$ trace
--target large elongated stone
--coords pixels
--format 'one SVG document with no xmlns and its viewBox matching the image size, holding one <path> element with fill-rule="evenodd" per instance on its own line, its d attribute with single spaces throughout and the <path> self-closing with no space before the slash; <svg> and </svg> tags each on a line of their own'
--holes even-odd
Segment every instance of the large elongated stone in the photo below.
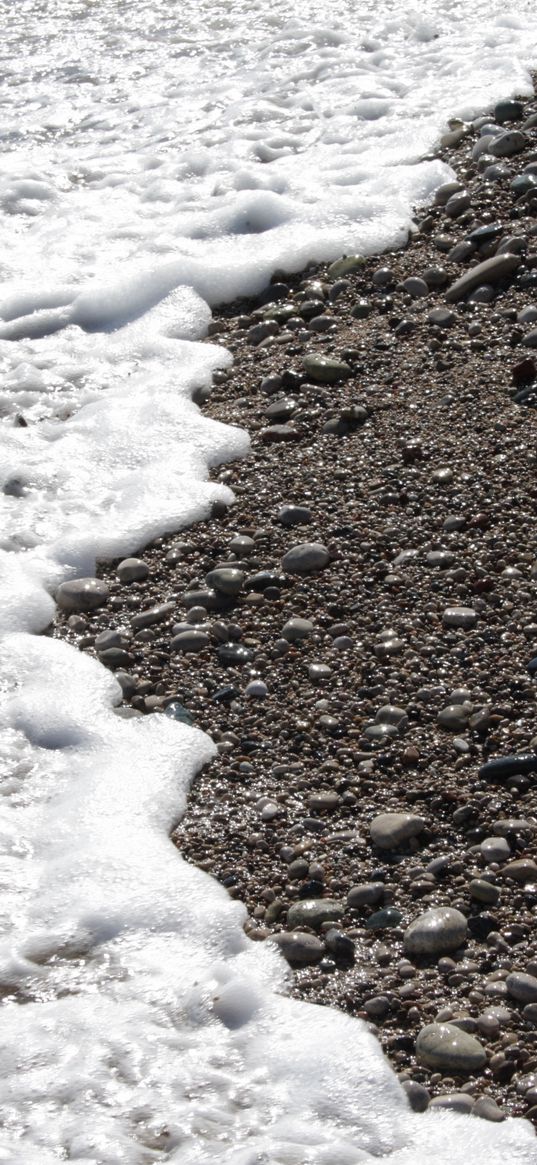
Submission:
<svg viewBox="0 0 537 1165">
<path fill-rule="evenodd" d="M 529 753 L 519 755 L 513 754 L 493 758 L 485 762 L 479 769 L 479 779 L 503 780 L 518 775 L 525 775 L 537 772 L 537 754 Z"/>
<path fill-rule="evenodd" d="M 517 270 L 522 261 L 521 256 L 507 253 L 494 256 L 471 268 L 446 291 L 446 302 L 453 303 L 463 299 L 466 295 L 482 284 L 488 284 L 498 282 Z"/>
</svg>

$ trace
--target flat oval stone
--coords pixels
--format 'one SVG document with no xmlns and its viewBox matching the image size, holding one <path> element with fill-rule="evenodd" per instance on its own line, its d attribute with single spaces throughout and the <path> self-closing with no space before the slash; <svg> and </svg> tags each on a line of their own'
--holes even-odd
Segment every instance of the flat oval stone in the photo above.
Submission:
<svg viewBox="0 0 537 1165">
<path fill-rule="evenodd" d="M 336 260 L 328 267 L 327 274 L 329 278 L 336 279 L 361 269 L 365 264 L 365 258 L 356 254 L 351 256 L 344 256 Z"/>
<path fill-rule="evenodd" d="M 507 977 L 505 981 L 508 993 L 516 1000 L 525 1004 L 533 1003 L 537 1002 L 537 978 L 530 974 L 519 972 L 512 972 Z"/>
<path fill-rule="evenodd" d="M 194 654 L 200 652 L 209 646 L 210 640 L 208 635 L 204 632 L 193 629 L 191 630 L 182 632 L 172 638 L 170 646 L 172 651 L 182 652 L 186 654 Z"/>
<path fill-rule="evenodd" d="M 462 299 L 476 288 L 483 284 L 494 283 L 506 278 L 517 270 L 522 261 L 520 255 L 503 254 L 494 256 L 471 268 L 446 291 L 446 299 L 448 303 L 453 303 Z"/>
<path fill-rule="evenodd" d="M 486 1063 L 486 1053 L 480 1042 L 471 1035 L 449 1023 L 435 1023 L 424 1026 L 419 1033 L 416 1042 L 416 1053 L 418 1060 L 426 1066 L 444 1072 L 453 1072 L 457 1074 L 467 1074 L 480 1070 Z"/>
<path fill-rule="evenodd" d="M 496 757 L 484 763 L 479 770 L 479 779 L 505 779 L 518 775 L 525 775 L 537 772 L 537 754 L 526 754 L 516 755 L 512 754 L 502 757 Z"/>
<path fill-rule="evenodd" d="M 470 895 L 474 900 L 487 904 L 495 904 L 499 901 L 500 895 L 499 888 L 484 879 L 475 878 L 470 881 L 468 887 Z"/>
<path fill-rule="evenodd" d="M 275 571 L 260 571 L 247 577 L 245 585 L 252 591 L 257 592 L 264 592 L 267 588 L 272 587 L 278 588 L 285 584 L 286 580 L 283 576 L 276 573 Z"/>
<path fill-rule="evenodd" d="M 318 962 L 322 958 L 325 949 L 322 941 L 314 935 L 296 931 L 290 932 L 283 931 L 270 936 L 267 940 L 276 944 L 287 961 L 292 964 L 306 964 Z"/>
<path fill-rule="evenodd" d="M 522 102 L 512 99 L 501 99 L 495 106 L 493 112 L 494 120 L 501 125 L 505 122 L 521 120 L 524 115 L 524 107 Z"/>
<path fill-rule="evenodd" d="M 435 1109 L 445 1109 L 461 1113 L 468 1113 L 473 1109 L 474 1099 L 466 1093 L 456 1092 L 439 1095 L 433 1098 L 430 1103 L 430 1108 Z"/>
<path fill-rule="evenodd" d="M 245 575 L 241 570 L 231 567 L 218 567 L 206 574 L 205 581 L 208 586 L 223 594 L 231 596 L 235 596 L 239 594 L 244 582 Z"/>
<path fill-rule="evenodd" d="M 517 859 L 506 864 L 501 871 L 502 875 L 522 884 L 529 882 L 537 881 L 537 865 L 533 859 L 527 858 Z"/>
<path fill-rule="evenodd" d="M 262 699 L 267 696 L 268 692 L 267 684 L 260 680 L 253 680 L 245 687 L 245 695 L 249 698 L 255 698 Z"/>
<path fill-rule="evenodd" d="M 381 707 L 376 714 L 375 719 L 375 724 L 389 724 L 394 726 L 400 731 L 404 731 L 408 726 L 408 717 L 404 708 L 399 707 L 395 705 L 388 704 Z"/>
<path fill-rule="evenodd" d="M 304 356 L 302 363 L 307 374 L 315 381 L 322 383 L 335 383 L 340 380 L 347 379 L 351 373 L 351 369 L 347 362 L 319 355 L 312 354 Z"/>
<path fill-rule="evenodd" d="M 283 525 L 289 527 L 304 524 L 309 524 L 312 520 L 312 515 L 310 510 L 306 507 L 298 505 L 286 504 L 278 511 L 277 520 Z"/>
<path fill-rule="evenodd" d="M 453 704 L 446 707 L 439 712 L 437 717 L 437 721 L 440 726 L 448 730 L 457 732 L 465 729 L 468 723 L 469 713 L 463 705 Z"/>
<path fill-rule="evenodd" d="M 402 288 L 408 294 L 414 298 L 419 298 L 427 296 L 429 293 L 429 288 L 425 280 L 417 277 L 410 276 L 403 281 Z"/>
<path fill-rule="evenodd" d="M 128 558 L 119 563 L 116 572 L 118 577 L 121 582 L 129 582 L 141 580 L 147 578 L 150 572 L 148 565 L 143 560 L 136 558 Z"/>
<path fill-rule="evenodd" d="M 155 625 L 168 619 L 175 610 L 175 604 L 172 600 L 171 602 L 163 603 L 132 616 L 131 623 L 132 630 L 138 630 Z"/>
<path fill-rule="evenodd" d="M 382 904 L 384 900 L 385 888 L 383 882 L 373 882 L 351 887 L 348 893 L 346 901 L 347 908 L 353 909 L 357 909 L 367 906 L 376 906 Z"/>
<path fill-rule="evenodd" d="M 511 855 L 511 849 L 506 839 L 499 836 L 485 838 L 481 843 L 479 848 L 484 859 L 487 864 L 507 861 Z"/>
<path fill-rule="evenodd" d="M 85 577 L 64 582 L 58 588 L 55 594 L 55 598 L 58 605 L 62 610 L 70 612 L 80 612 L 93 610 L 105 604 L 109 597 L 109 587 L 101 580 L 89 577 Z"/>
<path fill-rule="evenodd" d="M 405 932 L 404 937 L 404 948 L 406 953 L 414 955 L 444 954 L 457 949 L 466 941 L 468 930 L 468 924 L 464 915 L 458 910 L 449 907 L 431 908 L 412 922 Z"/>
<path fill-rule="evenodd" d="M 401 921 L 402 917 L 402 912 L 391 906 L 382 909 L 376 912 L 367 919 L 365 925 L 367 929 L 376 930 L 387 929 L 397 927 Z"/>
<path fill-rule="evenodd" d="M 331 899 L 309 899 L 294 903 L 290 907 L 287 914 L 287 923 L 291 928 L 303 926 L 309 926 L 316 929 L 324 922 L 338 920 L 343 916 L 344 910 L 342 903 Z"/>
<path fill-rule="evenodd" d="M 286 552 L 281 561 L 283 570 L 293 573 L 304 573 L 321 569 L 326 566 L 330 558 L 329 552 L 325 546 L 319 543 L 306 543 L 296 545 Z"/>
<path fill-rule="evenodd" d="M 381 849 L 393 849 L 421 833 L 426 823 L 423 817 L 407 813 L 394 813 L 380 814 L 374 818 L 370 827 L 370 833 L 373 843 Z"/>
<path fill-rule="evenodd" d="M 99 652 L 99 659 L 102 664 L 112 669 L 128 667 L 133 662 L 132 657 L 129 652 L 117 647 L 110 647 Z"/>
<path fill-rule="evenodd" d="M 457 317 L 454 312 L 444 307 L 440 307 L 434 309 L 428 313 L 427 320 L 432 325 L 444 329 L 450 328 L 455 324 Z"/>
<path fill-rule="evenodd" d="M 314 631 L 314 625 L 310 620 L 298 617 L 293 617 L 285 623 L 281 633 L 284 638 L 289 642 L 299 641 L 308 637 Z"/>
<path fill-rule="evenodd" d="M 322 683 L 327 680 L 332 676 L 332 670 L 328 665 L 316 662 L 313 662 L 308 665 L 308 676 L 311 681 L 315 683 Z"/>
<path fill-rule="evenodd" d="M 449 607 L 445 609 L 442 618 L 443 626 L 447 628 L 460 628 L 466 630 L 473 628 L 477 622 L 477 613 L 473 608 L 458 607 Z"/>
<path fill-rule="evenodd" d="M 239 665 L 243 665 L 252 661 L 254 657 L 253 651 L 240 644 L 231 642 L 222 644 L 217 650 L 217 655 L 220 662 L 227 666 Z"/>
</svg>

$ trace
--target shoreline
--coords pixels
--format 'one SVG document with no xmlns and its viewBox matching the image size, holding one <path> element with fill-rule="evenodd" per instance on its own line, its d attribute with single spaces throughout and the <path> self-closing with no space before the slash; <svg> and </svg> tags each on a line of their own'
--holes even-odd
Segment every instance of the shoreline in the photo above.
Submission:
<svg viewBox="0 0 537 1165">
<path fill-rule="evenodd" d="M 403 250 L 370 257 L 350 271 L 322 263 L 297 276 L 276 278 L 261 300 L 229 304 L 214 315 L 209 339 L 220 339 L 236 358 L 232 369 L 218 372 L 206 407 L 212 417 L 250 429 L 252 455 L 215 473 L 237 494 L 234 507 L 217 506 L 211 519 L 142 549 L 148 578 L 118 582 L 114 564 L 99 564 L 114 603 L 92 617 L 59 615 L 54 633 L 84 647 L 125 676 L 126 707 L 139 715 L 177 704 L 217 741 L 219 756 L 197 779 L 174 839 L 186 859 L 210 872 L 247 904 L 253 940 L 288 933 L 287 909 L 306 901 L 335 900 L 341 912 L 309 929 L 315 960 L 296 969 L 292 993 L 314 1002 L 333 1004 L 372 1023 L 389 1060 L 407 1084 L 412 1105 L 426 1107 L 428 1095 L 458 1094 L 451 1104 L 499 1120 L 502 1112 L 537 1118 L 537 1079 L 520 1093 L 520 1081 L 537 1071 L 537 1016 L 509 994 L 505 981 L 512 972 L 536 977 L 537 872 L 520 884 L 503 873 L 511 860 L 533 860 L 537 815 L 536 787 L 526 774 L 498 787 L 478 774 L 488 757 L 535 750 L 534 687 L 526 666 L 533 654 L 536 550 L 531 530 L 537 492 L 530 489 L 535 413 L 512 394 L 533 387 L 531 370 L 512 371 L 533 357 L 523 339 L 537 324 L 516 316 L 536 299 L 532 248 L 535 202 L 512 191 L 509 176 L 484 185 L 469 155 L 477 137 L 461 126 L 440 155 L 457 170 L 470 202 L 452 215 L 438 202 L 423 213 L 420 228 Z M 481 1041 L 489 1057 L 483 1070 L 463 1076 L 436 1072 L 415 1061 L 418 1030 L 441 1017 Z M 494 288 L 489 302 L 446 304 L 446 289 L 506 236 L 523 237 L 528 285 L 520 287 L 520 269 Z M 436 959 L 405 957 L 404 936 L 410 922 L 429 908 L 460 910 L 471 924 L 468 940 Z M 411 840 L 387 851 L 371 845 L 371 819 L 387 811 L 420 815 L 425 825 Z M 321 543 L 329 556 L 322 569 L 302 574 L 281 567 L 282 555 L 297 543 Z M 95 637 L 164 601 L 175 605 L 112 647 L 96 648 Z M 537 158 L 537 116 L 526 150 L 491 164 L 512 165 L 514 174 Z M 450 606 L 470 608 L 476 616 L 469 630 L 444 626 L 442 613 Z M 207 639 L 185 653 L 169 643 L 192 628 Z M 502 229 L 480 243 L 463 249 L 469 233 L 498 221 Z M 493 906 L 472 896 L 468 886 L 485 880 L 497 897 Z M 206 575 L 224 564 L 226 593 L 207 586 Z M 345 368 L 306 367 L 303 358 L 312 354 L 335 360 Z M 435 267 L 424 292 L 399 286 Z M 224 644 L 235 648 L 235 665 L 217 658 Z M 377 931 L 370 922 L 379 909 L 393 912 Z M 293 513 L 278 518 L 282 506 L 301 506 L 310 516 Z M 494 861 L 480 846 L 499 837 Z M 251 681 L 266 685 L 267 693 L 245 691 Z M 537 112 L 536 97 L 524 101 L 525 114 Z M 498 834 L 498 821 L 519 822 Z M 348 900 L 353 887 L 371 887 Z M 330 928 L 343 937 L 326 941 Z"/>
</svg>

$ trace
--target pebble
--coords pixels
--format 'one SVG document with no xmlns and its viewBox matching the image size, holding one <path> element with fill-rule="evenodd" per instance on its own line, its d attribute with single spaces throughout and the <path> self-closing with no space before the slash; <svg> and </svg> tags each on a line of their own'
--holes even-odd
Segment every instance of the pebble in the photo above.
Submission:
<svg viewBox="0 0 537 1165">
<path fill-rule="evenodd" d="M 403 282 L 401 286 L 403 290 L 414 298 L 419 298 L 427 296 L 429 293 L 429 288 L 427 282 L 423 279 L 416 277 L 408 277 Z"/>
<path fill-rule="evenodd" d="M 482 765 L 479 770 L 479 777 L 483 780 L 502 780 L 517 775 L 523 775 L 537 772 L 537 754 L 513 755 L 493 758 Z"/>
<path fill-rule="evenodd" d="M 115 647 L 112 647 L 99 651 L 99 659 L 102 664 L 112 669 L 119 668 L 123 668 L 129 665 L 132 661 L 131 655 L 123 649 Z"/>
<path fill-rule="evenodd" d="M 519 1002 L 526 1004 L 537 1003 L 537 977 L 524 973 L 515 971 L 509 974 L 505 980 L 505 984 L 509 995 Z"/>
<path fill-rule="evenodd" d="M 262 699 L 268 695 L 268 689 L 266 684 L 260 680 L 253 680 L 245 687 L 245 695 L 249 698 L 257 698 Z"/>
<path fill-rule="evenodd" d="M 346 379 L 351 375 L 351 367 L 344 361 L 343 361 L 313 354 L 304 356 L 302 363 L 305 371 L 314 381 L 330 384 Z"/>
<path fill-rule="evenodd" d="M 233 596 L 237 596 L 240 592 L 244 582 L 245 576 L 241 570 L 230 567 L 220 567 L 211 571 L 206 575 L 205 580 L 206 584 L 211 588 L 225 595 Z"/>
<path fill-rule="evenodd" d="M 446 291 L 446 300 L 450 303 L 454 303 L 465 298 L 470 292 L 484 283 L 495 283 L 507 277 L 517 270 L 522 261 L 519 255 L 503 254 L 494 256 L 471 268 Z"/>
<path fill-rule="evenodd" d="M 130 621 L 132 629 L 136 631 L 153 626 L 168 619 L 175 610 L 175 602 L 166 602 L 145 610 L 133 616 Z"/>
<path fill-rule="evenodd" d="M 95 578 L 85 577 L 64 582 L 58 588 L 55 594 L 55 598 L 58 605 L 64 611 L 72 612 L 91 611 L 105 604 L 109 597 L 109 588 L 104 582 Z"/>
<path fill-rule="evenodd" d="M 487 904 L 495 904 L 499 901 L 500 895 L 500 890 L 491 883 L 483 879 L 474 878 L 469 882 L 468 889 L 471 897 L 477 901 Z"/>
<path fill-rule="evenodd" d="M 454 606 L 446 608 L 443 613 L 442 620 L 444 628 L 458 628 L 468 630 L 474 627 L 477 622 L 477 612 L 472 608 Z"/>
<path fill-rule="evenodd" d="M 270 936 L 269 941 L 276 944 L 287 961 L 292 964 L 308 964 L 318 962 L 322 957 L 325 950 L 324 943 L 314 935 L 303 932 L 295 931 L 290 932 L 282 931 Z"/>
<path fill-rule="evenodd" d="M 332 262 L 328 268 L 327 274 L 330 279 L 338 279 L 361 269 L 365 264 L 365 260 L 362 256 L 355 255 L 351 256 L 344 256 Z"/>
<path fill-rule="evenodd" d="M 458 217 L 471 207 L 471 198 L 467 192 L 463 190 L 452 195 L 448 200 L 445 206 L 445 211 L 450 217 L 454 218 Z"/>
<path fill-rule="evenodd" d="M 457 949 L 466 941 L 468 930 L 468 924 L 466 918 L 459 910 L 448 907 L 433 908 L 416 918 L 405 931 L 404 938 L 404 949 L 407 954 L 416 955 L 441 955 Z"/>
<path fill-rule="evenodd" d="M 528 143 L 528 139 L 525 133 L 518 130 L 512 130 L 503 132 L 495 137 L 490 144 L 490 153 L 497 157 L 509 157 L 521 152 L 525 148 Z"/>
<path fill-rule="evenodd" d="M 293 617 L 285 623 L 281 633 L 283 637 L 290 643 L 300 641 L 309 637 L 314 632 L 314 624 L 308 619 L 297 617 Z"/>
<path fill-rule="evenodd" d="M 126 583 L 146 579 L 150 573 L 149 566 L 143 560 L 136 558 L 127 558 L 119 563 L 116 573 L 120 581 Z"/>
<path fill-rule="evenodd" d="M 423 817 L 408 813 L 384 813 L 375 817 L 371 823 L 370 833 L 373 844 L 382 849 L 394 849 L 408 840 L 417 836 L 423 831 L 426 823 Z"/>
<path fill-rule="evenodd" d="M 454 312 L 446 308 L 441 307 L 431 310 L 428 314 L 427 319 L 430 324 L 444 329 L 451 328 L 456 322 L 457 318 Z"/>
<path fill-rule="evenodd" d="M 511 850 L 509 845 L 505 838 L 501 837 L 489 837 L 482 841 L 479 848 L 484 859 L 487 864 L 505 862 L 511 855 Z"/>
<path fill-rule="evenodd" d="M 283 556 L 281 563 L 283 570 L 293 573 L 304 573 L 322 569 L 330 561 L 330 555 L 326 547 L 319 543 L 303 543 L 293 547 Z"/>
<path fill-rule="evenodd" d="M 184 631 L 174 636 L 171 641 L 170 646 L 172 651 L 182 652 L 186 654 L 190 653 L 194 654 L 204 650 L 210 643 L 209 636 L 204 632 L 193 629 L 188 631 Z"/>
<path fill-rule="evenodd" d="M 470 713 L 464 705 L 457 704 L 453 704 L 444 708 L 438 713 L 437 720 L 439 726 L 454 732 L 463 731 L 467 726 Z"/>
<path fill-rule="evenodd" d="M 343 931 L 334 928 L 327 931 L 324 937 L 327 950 L 333 954 L 338 958 L 348 961 L 354 961 L 355 949 L 355 945 L 352 939 Z"/>
<path fill-rule="evenodd" d="M 430 1093 L 424 1085 L 414 1080 L 406 1080 L 402 1082 L 402 1086 L 407 1096 L 411 1109 L 415 1112 L 422 1113 L 426 1111 L 430 1102 Z"/>
<path fill-rule="evenodd" d="M 183 723 L 189 726 L 193 724 L 193 718 L 186 708 L 179 701 L 172 701 L 164 710 L 164 714 L 168 719 L 172 719 L 178 722 Z"/>
<path fill-rule="evenodd" d="M 306 507 L 298 505 L 286 504 L 279 511 L 277 517 L 278 522 L 285 526 L 290 527 L 303 524 L 309 524 L 312 520 L 312 512 Z"/>
<path fill-rule="evenodd" d="M 524 114 L 524 108 L 522 102 L 512 99 L 506 99 L 498 102 L 495 106 L 493 112 L 493 116 L 495 121 L 500 124 L 511 121 L 518 121 L 522 119 Z"/>
<path fill-rule="evenodd" d="M 316 929 L 320 927 L 323 922 L 332 922 L 337 921 L 343 916 L 344 910 L 342 903 L 328 898 L 326 899 L 310 899 L 295 903 L 289 908 L 287 915 L 287 922 L 290 928 L 308 926 Z"/>
<path fill-rule="evenodd" d="M 474 1103 L 471 1110 L 471 1115 L 497 1123 L 503 1122 L 506 1118 L 505 1115 L 498 1106 L 496 1102 L 492 1097 L 486 1096 L 480 1096 Z"/>
<path fill-rule="evenodd" d="M 502 870 L 502 875 L 522 884 L 537 880 L 537 865 L 533 859 L 516 859 L 506 864 Z"/>
<path fill-rule="evenodd" d="M 254 655 L 252 650 L 240 644 L 239 643 L 225 643 L 218 647 L 217 654 L 219 661 L 226 666 L 244 665 L 253 661 Z"/>
<path fill-rule="evenodd" d="M 375 724 L 385 724 L 392 725 L 400 731 L 404 731 L 408 726 L 408 717 L 405 709 L 397 706 L 388 704 L 381 707 L 376 714 L 375 719 Z"/>
<path fill-rule="evenodd" d="M 428 1067 L 443 1072 L 454 1072 L 458 1074 L 469 1074 L 480 1070 L 486 1063 L 486 1051 L 476 1038 L 449 1023 L 434 1023 L 427 1025 L 420 1030 L 416 1042 L 416 1054 L 419 1061 Z"/>
<path fill-rule="evenodd" d="M 445 206 L 450 198 L 455 194 L 464 190 L 463 184 L 455 180 L 440 185 L 435 191 L 434 200 L 435 204 L 441 206 Z"/>
<path fill-rule="evenodd" d="M 352 909 L 358 909 L 364 906 L 375 906 L 384 902 L 385 887 L 383 882 L 371 882 L 360 885 L 352 886 L 348 893 L 346 901 L 347 908 Z"/>
<path fill-rule="evenodd" d="M 307 670 L 309 679 L 313 682 L 321 683 L 329 679 L 332 675 L 332 670 L 328 665 L 321 663 L 313 662 L 308 664 Z"/>
<path fill-rule="evenodd" d="M 376 930 L 387 929 L 399 926 L 403 916 L 401 911 L 391 906 L 382 909 L 371 915 L 366 921 L 365 925 L 367 929 Z"/>
<path fill-rule="evenodd" d="M 442 1094 L 433 1098 L 430 1103 L 430 1109 L 446 1109 L 450 1111 L 467 1114 L 472 1111 L 474 1103 L 473 1097 L 466 1093 L 460 1092 Z"/>
<path fill-rule="evenodd" d="M 244 535 L 235 535 L 231 540 L 229 544 L 229 550 L 236 554 L 241 558 L 247 558 L 255 553 L 256 545 L 254 538 Z"/>
</svg>

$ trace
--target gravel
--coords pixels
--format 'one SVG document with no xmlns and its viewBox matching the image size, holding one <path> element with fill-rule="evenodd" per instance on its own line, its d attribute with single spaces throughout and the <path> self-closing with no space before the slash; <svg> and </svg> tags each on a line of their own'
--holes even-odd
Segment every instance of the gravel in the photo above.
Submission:
<svg viewBox="0 0 537 1165">
<path fill-rule="evenodd" d="M 452 124 L 442 152 L 458 181 L 420 212 L 407 247 L 381 257 L 350 256 L 294 274 L 278 272 L 270 295 L 222 307 L 208 331 L 233 352 L 233 368 L 218 371 L 205 409 L 217 420 L 246 426 L 253 437 L 250 458 L 214 471 L 235 493 L 236 500 L 190 530 L 132 550 L 146 568 L 136 577 L 118 562 L 98 564 L 100 579 L 67 583 L 53 633 L 106 660 L 123 689 L 122 715 L 164 714 L 207 730 L 217 743 L 217 757 L 198 777 L 173 839 L 187 859 L 216 877 L 247 909 L 246 931 L 254 942 L 275 941 L 293 968 L 293 995 L 360 1016 L 377 1035 L 417 1112 L 437 1097 L 491 1121 L 524 1114 L 537 1124 L 537 862 L 537 796 L 536 679 L 529 665 L 536 654 L 537 547 L 535 542 L 537 369 L 533 355 L 537 241 L 535 188 L 511 185 L 533 163 L 537 144 L 537 101 L 501 102 L 481 126 Z M 450 946 L 413 949 L 416 923 L 437 911 Z M 415 822 L 408 833 L 377 832 L 385 816 Z M 267 409 L 275 402 L 284 424 L 268 424 Z M 185 633 L 196 651 L 172 646 Z"/>
</svg>

